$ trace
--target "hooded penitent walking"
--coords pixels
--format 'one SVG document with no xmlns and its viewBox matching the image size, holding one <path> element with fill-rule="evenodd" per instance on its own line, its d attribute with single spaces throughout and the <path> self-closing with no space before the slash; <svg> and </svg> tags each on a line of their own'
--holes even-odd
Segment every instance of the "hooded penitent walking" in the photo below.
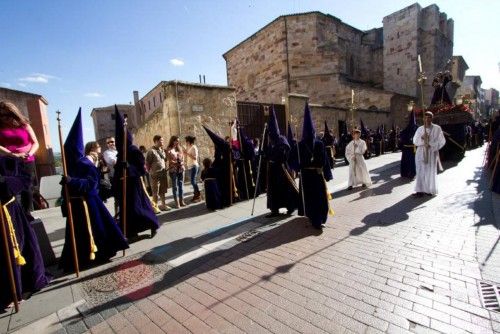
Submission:
<svg viewBox="0 0 500 334">
<path fill-rule="evenodd" d="M 62 179 L 62 184 L 66 183 L 69 189 L 76 240 L 78 259 L 81 267 L 87 267 L 96 262 L 107 261 L 119 251 L 128 248 L 128 244 L 119 227 L 103 203 L 98 194 L 100 176 L 97 166 L 84 155 L 81 115 L 80 109 L 64 144 L 66 155 L 68 176 Z M 60 260 L 60 267 L 67 272 L 72 271 L 73 267 L 70 234 L 67 226 L 66 231 L 65 242 Z M 62 204 L 63 216 L 68 216 L 64 210 L 66 206 Z M 64 201 L 69 200 L 64 197 Z"/>
<path fill-rule="evenodd" d="M 133 145 L 131 134 L 127 131 L 126 137 L 127 155 L 126 153 L 127 160 L 124 164 L 124 147 L 123 143 L 124 135 L 124 122 L 123 118 L 115 106 L 115 136 L 117 144 L 116 146 L 118 151 L 117 158 L 117 166 L 114 173 L 113 184 L 115 200 L 118 205 L 119 219 L 120 225 L 123 232 L 123 210 L 122 189 L 123 175 L 124 168 L 127 168 L 126 177 L 126 223 L 127 221 L 126 234 L 126 238 L 136 237 L 139 233 L 147 230 L 151 230 L 151 238 L 155 235 L 159 225 L 158 220 L 152 206 L 151 201 L 147 195 L 142 182 L 142 176 L 146 174 L 144 156 L 137 146 Z"/>
<path fill-rule="evenodd" d="M 298 188 L 294 180 L 291 176 L 288 169 L 287 162 L 290 150 L 290 147 L 286 138 L 280 134 L 274 108 L 271 111 L 268 123 L 268 145 L 266 153 L 268 166 L 267 171 L 267 207 L 271 212 L 268 217 L 278 216 L 280 208 L 286 208 L 288 215 L 292 213 L 298 208 L 299 195 Z"/>
<path fill-rule="evenodd" d="M 17 300 L 22 299 L 23 294 L 37 291 L 45 287 L 50 281 L 51 277 L 46 273 L 37 238 L 28 220 L 22 207 L 15 197 L 30 186 L 30 175 L 23 172 L 17 158 L 0 157 L 0 199 L 2 214 L 2 222 L 5 227 L 8 251 L 12 270 Z M 0 313 L 14 300 L 13 295 L 9 288 L 9 278 L 7 268 L 5 245 L 0 246 L 0 285 L 1 289 L 0 298 Z"/>
<path fill-rule="evenodd" d="M 302 139 L 298 144 L 298 151 L 301 177 L 300 181 L 301 201 L 299 207 L 299 215 L 304 215 L 308 217 L 314 228 L 321 229 L 323 224 L 326 224 L 328 213 L 333 213 L 329 206 L 330 195 L 328 191 L 326 182 L 332 179 L 331 171 L 327 159 L 324 145 L 321 140 L 316 139 L 315 132 L 309 107 L 306 103 L 305 109 L 302 134 Z"/>
<path fill-rule="evenodd" d="M 406 128 L 401 131 L 400 138 L 400 147 L 402 152 L 401 159 L 400 172 L 401 176 L 407 178 L 412 179 L 416 176 L 415 153 L 416 149 L 413 143 L 413 138 L 416 131 L 418 127 L 416 123 L 415 117 L 415 113 L 412 111 L 409 118 L 409 122 Z"/>
</svg>

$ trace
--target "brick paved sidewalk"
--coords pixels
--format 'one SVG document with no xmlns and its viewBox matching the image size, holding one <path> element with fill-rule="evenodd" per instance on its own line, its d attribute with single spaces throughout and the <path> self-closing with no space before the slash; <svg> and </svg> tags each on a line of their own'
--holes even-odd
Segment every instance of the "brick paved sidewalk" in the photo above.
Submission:
<svg viewBox="0 0 500 334">
<path fill-rule="evenodd" d="M 480 196 L 482 149 L 469 152 L 458 166 L 448 169 L 438 176 L 440 191 L 439 196 L 419 199 L 411 197 L 413 184 L 399 179 L 399 170 L 394 168 L 374 177 L 375 183 L 371 189 L 336 192 L 332 201 L 336 214 L 328 223 L 322 233 L 312 229 L 304 218 L 292 217 L 265 228 L 258 234 L 242 241 L 233 239 L 213 252 L 166 271 L 161 281 L 129 291 L 112 301 L 83 304 L 63 322 L 60 332 L 74 333 L 86 331 L 90 333 L 223 333 L 438 333 L 500 333 L 500 314 L 482 307 L 478 286 L 482 274 L 476 251 L 476 234 L 479 226 L 490 226 L 492 217 L 482 214 L 488 209 L 478 210 L 477 204 L 484 199 Z M 493 268 L 487 279 L 500 282 Z"/>
</svg>

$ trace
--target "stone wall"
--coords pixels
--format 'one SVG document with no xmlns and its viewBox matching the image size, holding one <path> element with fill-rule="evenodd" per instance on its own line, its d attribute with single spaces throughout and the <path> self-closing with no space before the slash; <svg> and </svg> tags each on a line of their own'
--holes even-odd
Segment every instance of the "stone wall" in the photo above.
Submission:
<svg viewBox="0 0 500 334">
<path fill-rule="evenodd" d="M 272 22 L 225 54 L 229 86 L 235 87 L 238 101 L 256 101 L 266 103 L 279 103 L 288 93 L 307 94 L 315 103 L 345 105 L 350 103 L 351 86 L 347 83 L 365 84 L 369 87 L 382 84 L 382 40 L 381 29 L 373 29 L 365 33 L 344 23 L 335 17 L 318 12 L 312 12 L 303 14 L 283 16 Z M 357 88 L 362 89 L 361 84 Z"/>
<path fill-rule="evenodd" d="M 424 104 L 429 105 L 433 93 L 432 80 L 437 72 L 445 70 L 447 61 L 452 58 L 453 46 L 453 20 L 447 18 L 446 14 L 441 12 L 438 6 L 433 5 L 423 8 L 417 3 L 416 3 L 383 18 L 384 42 L 384 89 L 401 94 L 418 97 L 420 102 L 420 89 L 417 83 L 418 66 L 417 55 L 421 55 L 423 70 L 427 77 L 424 86 Z"/>
<path fill-rule="evenodd" d="M 161 104 L 146 120 L 137 130 L 134 135 L 134 141 L 137 146 L 143 145 L 148 148 L 152 146 L 152 139 L 154 135 L 158 134 L 164 137 L 166 146 L 171 135 L 181 136 L 181 142 L 185 145 L 184 139 L 185 135 L 193 135 L 197 138 L 196 143 L 200 152 L 200 161 L 206 157 L 213 158 L 213 144 L 201 125 L 206 126 L 222 137 L 229 135 L 229 122 L 236 118 L 236 108 L 235 89 L 227 87 L 204 85 L 191 83 L 168 81 L 161 84 L 164 99 Z"/>
<path fill-rule="evenodd" d="M 350 129 L 353 119 L 355 126 L 360 126 L 360 119 L 362 119 L 365 126 L 371 129 L 375 129 L 380 125 L 384 125 L 387 130 L 394 125 L 401 128 L 405 127 L 408 121 L 408 115 L 407 106 L 411 97 L 395 94 L 390 94 L 390 107 L 386 110 L 378 110 L 356 109 L 352 112 L 350 109 L 321 105 L 310 103 L 310 107 L 314 125 L 317 133 L 323 131 L 325 121 L 336 136 L 339 136 L 338 121 L 346 121 Z M 290 94 L 287 102 L 288 113 L 294 134 L 299 138 L 301 137 L 305 103 L 310 100 L 307 95 Z"/>
<path fill-rule="evenodd" d="M 383 20 L 383 27 L 364 31 L 355 28 L 330 15 L 314 12 L 281 16 L 224 54 L 229 85 L 236 88 L 236 96 L 239 101 L 252 101 L 266 103 L 280 103 L 283 97 L 290 93 L 307 95 L 315 103 L 343 108 L 350 104 L 351 89 L 376 95 L 359 104 L 358 108 L 368 108 L 373 106 L 380 110 L 387 110 L 390 98 L 380 90 L 375 90 L 371 88 L 382 88 L 387 91 L 407 96 L 419 97 L 417 55 L 421 54 L 423 69 L 429 79 L 424 84 L 425 103 L 429 103 L 433 92 L 432 79 L 436 72 L 444 70 L 447 60 L 451 58 L 453 47 L 453 22 L 435 4 L 424 8 L 416 3 L 387 16 Z"/>
<path fill-rule="evenodd" d="M 106 142 L 106 138 L 115 136 L 115 120 L 114 116 L 115 112 L 115 107 L 113 104 L 112 106 L 93 108 L 91 115 L 93 121 L 95 136 L 95 140 L 98 141 L 104 151 L 107 147 Z M 135 129 L 134 117 L 135 109 L 134 105 L 127 105 L 121 104 L 116 106 L 122 115 L 127 114 L 128 118 L 127 125 L 128 123 L 128 128 L 132 130 Z"/>
<path fill-rule="evenodd" d="M 384 49 L 383 61 L 384 83 L 384 89 L 390 91 L 405 95 L 416 96 L 417 90 L 417 83 L 416 81 L 418 69 L 417 61 L 418 45 L 418 19 L 421 8 L 417 3 L 384 17 L 383 21 Z"/>
<path fill-rule="evenodd" d="M 228 86 L 236 88 L 236 94 L 239 101 L 255 101 L 273 103 L 280 103 L 284 92 L 287 92 L 287 62 L 286 47 L 287 39 L 285 26 L 285 22 L 282 18 L 272 22 L 248 39 L 238 45 L 224 55 L 226 62 L 228 81 Z"/>
</svg>

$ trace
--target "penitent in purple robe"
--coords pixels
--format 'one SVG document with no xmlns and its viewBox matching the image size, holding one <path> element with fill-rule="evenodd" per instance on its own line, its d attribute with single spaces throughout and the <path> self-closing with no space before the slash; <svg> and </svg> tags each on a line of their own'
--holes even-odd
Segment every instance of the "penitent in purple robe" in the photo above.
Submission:
<svg viewBox="0 0 500 334">
<path fill-rule="evenodd" d="M 0 157 L 0 175 L 2 175 L 0 182 L 0 198 L 2 206 L 6 207 L 12 223 L 20 252 L 26 263 L 23 265 L 18 265 L 14 257 L 12 238 L 8 237 L 9 247 L 14 276 L 17 297 L 19 301 L 24 294 L 36 292 L 48 285 L 51 279 L 50 275 L 46 273 L 44 263 L 36 236 L 21 206 L 14 197 L 29 186 L 30 182 L 30 176 L 21 174 L 17 159 Z M 1 289 L 0 298 L 0 311 L 5 309 L 13 300 L 13 297 L 10 288 L 9 278 L 7 274 L 7 265 L 4 244 L 0 249 L 0 285 Z"/>
</svg>

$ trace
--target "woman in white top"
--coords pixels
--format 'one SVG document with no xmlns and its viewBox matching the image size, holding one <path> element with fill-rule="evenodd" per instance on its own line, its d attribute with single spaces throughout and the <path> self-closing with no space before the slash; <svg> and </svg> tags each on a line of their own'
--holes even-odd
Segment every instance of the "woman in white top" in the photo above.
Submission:
<svg viewBox="0 0 500 334">
<path fill-rule="evenodd" d="M 183 191 L 184 171 L 185 171 L 183 150 L 181 148 L 179 144 L 179 138 L 176 136 L 172 136 L 169 141 L 167 149 L 168 161 L 169 166 L 168 168 L 170 177 L 172 181 L 172 188 L 174 200 L 177 208 L 182 207 L 186 205 L 183 199 Z"/>
<path fill-rule="evenodd" d="M 187 168 L 190 177 L 190 181 L 193 188 L 193 197 L 191 202 L 195 203 L 201 201 L 201 196 L 197 182 L 197 177 L 199 169 L 199 160 L 198 149 L 195 143 L 196 137 L 188 135 L 185 138 L 187 148 L 183 150 L 186 156 Z"/>
</svg>

